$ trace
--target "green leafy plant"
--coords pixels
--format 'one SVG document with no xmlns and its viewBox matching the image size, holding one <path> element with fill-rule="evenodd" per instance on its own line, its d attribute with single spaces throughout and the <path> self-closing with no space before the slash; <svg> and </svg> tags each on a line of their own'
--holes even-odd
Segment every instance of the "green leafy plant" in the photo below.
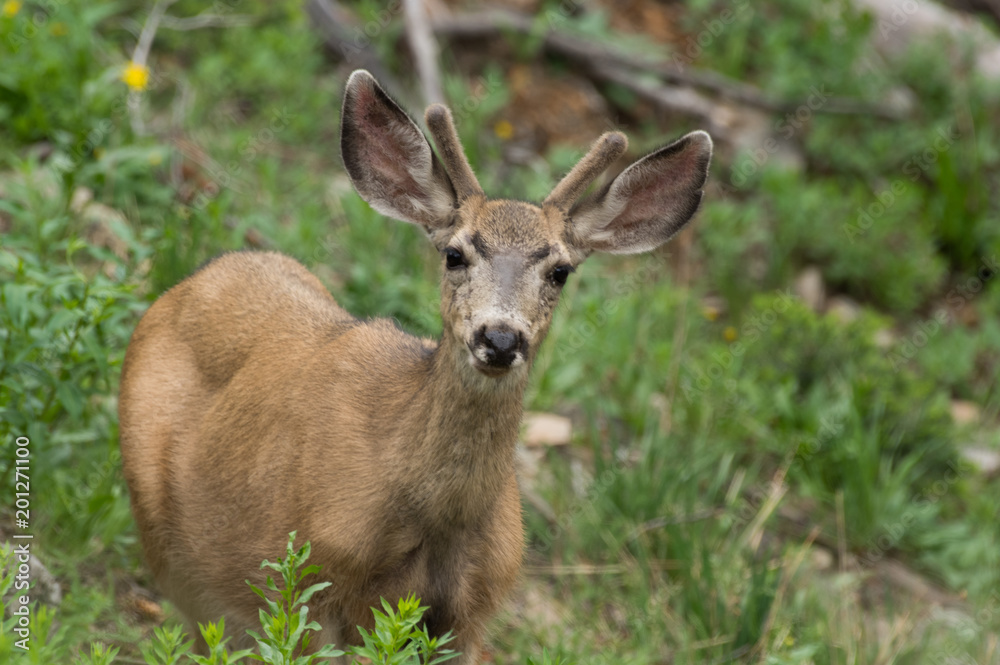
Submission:
<svg viewBox="0 0 1000 665">
<path fill-rule="evenodd" d="M 352 655 L 369 659 L 374 665 L 435 665 L 457 657 L 460 653 L 442 647 L 454 639 L 450 631 L 441 637 L 431 637 L 424 626 L 420 626 L 421 619 L 428 607 L 420 605 L 420 599 L 411 594 L 406 598 L 400 599 L 396 612 L 386 599 L 381 600 L 384 613 L 372 607 L 375 618 L 375 627 L 371 632 L 359 627 L 364 646 L 351 648 Z"/>
<path fill-rule="evenodd" d="M 526 665 L 570 665 L 570 661 L 566 660 L 561 656 L 556 656 L 550 655 L 547 649 L 543 648 L 542 654 L 538 660 L 530 656 L 526 661 Z"/>
<path fill-rule="evenodd" d="M 118 648 L 105 645 L 101 643 L 93 643 L 89 654 L 82 655 L 79 660 L 80 665 L 113 665 L 119 652 Z"/>
<path fill-rule="evenodd" d="M 310 633 L 321 630 L 321 626 L 314 621 L 309 621 L 307 603 L 315 593 L 329 586 L 329 582 L 316 583 L 299 590 L 304 578 L 321 570 L 317 565 L 304 565 L 310 556 L 311 544 L 307 543 L 297 551 L 293 548 L 296 531 L 289 534 L 285 558 L 279 558 L 277 562 L 263 561 L 261 567 L 279 572 L 284 583 L 284 588 L 279 589 L 273 578 L 268 574 L 264 590 L 247 581 L 253 591 L 266 602 L 268 610 L 260 609 L 260 621 L 264 635 L 248 631 L 258 644 L 260 656 L 255 658 L 272 665 L 310 665 L 318 658 L 335 657 L 345 655 L 332 645 L 325 645 L 311 655 L 295 657 L 295 654 L 308 648 L 312 637 Z M 278 593 L 279 599 L 273 599 L 273 593 Z"/>
<path fill-rule="evenodd" d="M 141 646 L 141 651 L 144 659 L 148 665 L 177 665 L 192 647 L 193 641 L 183 642 L 186 636 L 180 626 L 165 627 L 155 627 L 152 641 Z"/>
<path fill-rule="evenodd" d="M 307 603 L 316 593 L 329 586 L 329 581 L 303 586 L 305 579 L 321 570 L 318 565 L 306 565 L 312 546 L 308 542 L 297 551 L 294 547 L 295 532 L 290 532 L 285 557 L 273 562 L 266 560 L 261 565 L 280 574 L 282 587 L 268 574 L 263 590 L 247 581 L 253 591 L 265 601 L 267 609 L 261 609 L 259 616 L 263 634 L 247 630 L 257 643 L 257 650 L 247 649 L 230 653 L 226 647 L 224 619 L 199 626 L 210 655 L 204 656 L 189 653 L 192 644 L 179 627 L 155 629 L 152 641 L 140 647 L 147 665 L 175 665 L 185 659 L 200 665 L 232 665 L 248 658 L 272 665 L 310 665 L 320 659 L 344 656 L 345 652 L 328 643 L 308 654 L 312 634 L 322 628 L 317 622 L 309 620 Z M 372 632 L 359 627 L 364 644 L 350 649 L 349 654 L 382 665 L 437 665 L 459 655 L 453 650 L 444 648 L 453 638 L 450 632 L 440 637 L 432 637 L 421 623 L 427 609 L 414 594 L 399 600 L 395 610 L 387 600 L 382 599 L 383 612 L 372 607 L 376 624 Z M 103 651 L 95 652 L 94 657 L 105 657 Z"/>
<path fill-rule="evenodd" d="M 209 622 L 205 625 L 199 624 L 200 631 L 209 649 L 209 656 L 203 656 L 191 654 L 189 658 L 199 665 L 229 665 L 234 664 L 248 657 L 253 657 L 253 649 L 244 649 L 230 654 L 225 645 L 230 639 L 225 636 L 225 629 L 224 618 L 220 618 L 219 623 Z M 266 660 L 263 662 L 284 663 L 297 663 L 300 661 L 273 660 L 275 661 Z"/>
</svg>

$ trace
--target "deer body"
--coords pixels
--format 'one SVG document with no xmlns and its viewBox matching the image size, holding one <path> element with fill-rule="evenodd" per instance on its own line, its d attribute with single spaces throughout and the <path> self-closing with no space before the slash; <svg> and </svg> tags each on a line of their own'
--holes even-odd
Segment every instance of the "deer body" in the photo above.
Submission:
<svg viewBox="0 0 1000 665">
<path fill-rule="evenodd" d="M 356 642 L 356 626 L 372 627 L 371 606 L 415 592 L 430 609 L 425 618 L 434 634 L 453 630 L 465 663 L 476 662 L 487 622 L 517 580 L 523 544 L 520 504 L 514 469 L 515 449 L 529 367 L 548 328 L 563 281 L 591 251 L 644 251 L 662 243 L 689 219 L 700 201 L 711 145 L 704 133 L 694 133 L 636 162 L 598 195 L 574 205 L 588 183 L 626 149 L 623 135 L 607 134 L 541 205 L 485 198 L 465 160 L 446 109 L 433 105 L 426 116 L 445 166 L 436 160 L 423 134 L 365 72 L 355 72 L 348 84 L 342 124 L 344 162 L 358 192 L 380 212 L 423 226 L 442 257 L 442 339 L 438 342 L 411 337 L 386 320 L 360 322 L 341 309 L 320 282 L 296 261 L 276 253 L 224 254 L 161 297 L 141 320 L 126 354 L 119 407 L 124 468 L 146 557 L 162 589 L 193 622 L 226 617 L 228 630 L 238 638 L 257 624 L 258 601 L 243 580 L 261 584 L 260 560 L 280 555 L 290 530 L 312 543 L 312 562 L 324 566 L 319 576 L 333 584 L 311 601 L 311 616 L 325 628 L 317 642 Z"/>
</svg>

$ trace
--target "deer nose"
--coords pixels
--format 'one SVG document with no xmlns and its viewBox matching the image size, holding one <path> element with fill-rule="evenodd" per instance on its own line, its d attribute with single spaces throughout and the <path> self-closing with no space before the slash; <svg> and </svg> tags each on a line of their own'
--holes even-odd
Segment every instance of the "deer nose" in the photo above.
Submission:
<svg viewBox="0 0 1000 665">
<path fill-rule="evenodd" d="M 518 352 L 523 350 L 525 343 L 523 334 L 507 326 L 502 325 L 491 328 L 483 327 L 476 334 L 475 344 L 484 350 L 487 364 L 496 367 L 509 367 L 514 361 Z"/>
</svg>

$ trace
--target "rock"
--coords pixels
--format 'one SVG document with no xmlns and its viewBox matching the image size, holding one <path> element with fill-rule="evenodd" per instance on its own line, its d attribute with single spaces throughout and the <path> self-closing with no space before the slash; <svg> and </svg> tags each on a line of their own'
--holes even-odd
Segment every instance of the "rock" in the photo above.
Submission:
<svg viewBox="0 0 1000 665">
<path fill-rule="evenodd" d="M 875 332 L 873 341 L 876 346 L 881 349 L 886 350 L 892 347 L 897 342 L 897 335 L 892 330 L 883 328 Z"/>
<path fill-rule="evenodd" d="M 32 578 L 35 584 L 35 597 L 42 602 L 54 607 L 60 605 L 62 598 L 61 585 L 36 556 L 31 554 L 29 564 L 31 567 Z"/>
<path fill-rule="evenodd" d="M 582 460 L 574 457 L 570 461 L 570 484 L 574 494 L 578 499 L 583 500 L 593 483 L 593 475 Z"/>
<path fill-rule="evenodd" d="M 827 309 L 827 313 L 835 318 L 842 323 L 849 323 L 858 319 L 861 314 L 861 308 L 855 301 L 843 296 L 835 296 L 829 299 Z"/>
<path fill-rule="evenodd" d="M 44 604 L 54 607 L 60 605 L 62 598 L 61 585 L 37 556 L 30 552 L 27 559 L 30 570 L 31 591 L 29 595 L 32 600 L 37 600 Z M 5 545 L 11 549 L 15 546 L 8 540 Z M 8 610 L 12 609 L 13 605 L 8 605 Z"/>
<path fill-rule="evenodd" d="M 523 486 L 534 487 L 544 459 L 545 451 L 537 448 L 530 449 L 522 445 L 518 445 L 516 461 L 518 476 Z"/>
<path fill-rule="evenodd" d="M 90 204 L 93 200 L 93 192 L 89 188 L 83 187 L 77 187 L 74 191 L 71 197 L 70 206 L 70 210 L 76 214 L 80 214 L 86 206 Z"/>
<path fill-rule="evenodd" d="M 526 446 L 565 445 L 570 443 L 572 431 L 572 424 L 568 418 L 554 414 L 529 412 L 524 415 L 524 431 L 523 440 Z"/>
<path fill-rule="evenodd" d="M 981 410 L 979 406 L 973 402 L 962 400 L 952 400 L 950 407 L 951 415 L 956 425 L 962 426 L 966 425 L 977 424 L 981 419 Z"/>
<path fill-rule="evenodd" d="M 911 46 L 930 44 L 935 36 L 943 34 L 950 36 L 954 41 L 954 48 L 947 49 L 941 54 L 955 65 L 959 65 L 964 57 L 964 49 L 968 46 L 975 55 L 977 71 L 987 78 L 1000 78 L 1000 39 L 990 33 L 978 19 L 944 7 L 934 2 L 911 0 L 904 2 L 897 0 L 855 0 L 856 5 L 871 12 L 876 22 L 871 33 L 877 48 L 891 58 L 902 57 Z"/>
<path fill-rule="evenodd" d="M 795 293 L 801 298 L 806 305 L 816 312 L 822 311 L 825 305 L 826 297 L 825 286 L 823 280 L 822 273 L 818 267 L 814 266 L 808 266 L 798 276 L 795 281 L 794 288 Z"/>
<path fill-rule="evenodd" d="M 813 568 L 818 571 L 823 571 L 833 569 L 834 557 L 831 551 L 823 547 L 814 546 L 810 550 L 810 558 Z"/>
<path fill-rule="evenodd" d="M 962 449 L 960 453 L 963 459 L 968 461 L 975 465 L 983 474 L 989 477 L 993 477 L 1000 474 L 1000 451 L 982 446 L 970 446 Z"/>
</svg>

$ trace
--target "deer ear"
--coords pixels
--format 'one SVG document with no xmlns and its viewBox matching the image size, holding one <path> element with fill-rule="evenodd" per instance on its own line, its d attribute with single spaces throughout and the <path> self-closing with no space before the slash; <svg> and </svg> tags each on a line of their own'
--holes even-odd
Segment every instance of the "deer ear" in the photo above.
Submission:
<svg viewBox="0 0 1000 665">
<path fill-rule="evenodd" d="M 578 245 L 588 249 L 620 254 L 629 254 L 650 251 L 667 241 L 689 221 L 697 210 L 702 198 L 712 152 L 712 140 L 706 132 L 696 131 L 637 160 L 593 197 L 583 200 L 570 210 L 572 235 Z"/>
<path fill-rule="evenodd" d="M 376 211 L 391 217 L 423 226 L 429 230 L 443 226 L 455 205 L 456 198 L 451 182 L 432 151 L 426 138 L 414 122 L 381 88 L 371 74 L 363 70 L 357 70 L 348 78 L 341 119 L 341 152 L 347 172 L 356 190 Z"/>
</svg>

